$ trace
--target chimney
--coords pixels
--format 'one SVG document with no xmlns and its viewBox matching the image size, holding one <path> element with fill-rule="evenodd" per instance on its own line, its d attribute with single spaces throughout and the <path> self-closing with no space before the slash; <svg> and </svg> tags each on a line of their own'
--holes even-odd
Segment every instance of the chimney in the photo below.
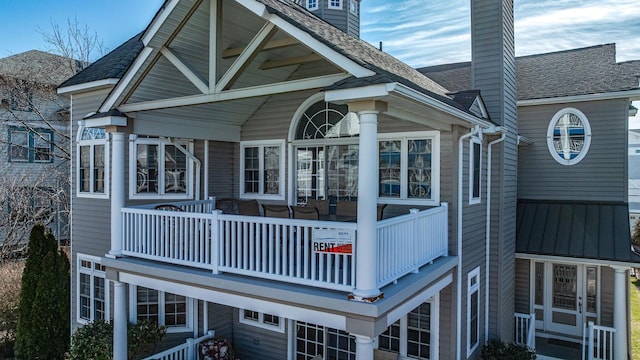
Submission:
<svg viewBox="0 0 640 360">
<path fill-rule="evenodd" d="M 492 170 L 492 183 L 490 249 L 489 318 L 487 338 L 496 338 L 509 342 L 513 342 L 514 326 L 513 316 L 515 304 L 515 235 L 517 192 L 517 126 L 516 91 L 516 76 L 515 72 L 513 0 L 470 0 L 471 4 L 472 76 L 472 88 L 480 91 L 492 121 L 508 130 L 505 140 L 495 147 Z"/>
</svg>

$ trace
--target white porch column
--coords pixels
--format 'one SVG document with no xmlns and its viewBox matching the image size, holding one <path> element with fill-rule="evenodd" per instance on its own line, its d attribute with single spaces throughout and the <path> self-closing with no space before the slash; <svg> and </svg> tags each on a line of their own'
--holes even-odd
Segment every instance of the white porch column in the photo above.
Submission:
<svg viewBox="0 0 640 360">
<path fill-rule="evenodd" d="M 356 346 L 356 360 L 374 360 L 374 340 L 368 337 L 354 334 L 355 338 Z"/>
<path fill-rule="evenodd" d="M 113 256 L 118 256 L 122 255 L 122 217 L 121 210 L 125 204 L 125 154 L 126 134 L 122 132 L 111 132 L 112 137 L 111 148 L 112 153 L 110 158 L 111 162 L 110 196 L 111 202 L 111 249 L 108 253 Z"/>
<path fill-rule="evenodd" d="M 614 279 L 614 313 L 613 324 L 616 331 L 614 335 L 614 360 L 628 360 L 628 346 L 627 342 L 628 338 L 627 331 L 627 294 L 628 278 L 625 276 L 627 268 L 618 266 L 612 266 L 615 272 Z"/>
<path fill-rule="evenodd" d="M 114 281 L 114 303 L 113 326 L 114 335 L 113 340 L 114 360 L 127 360 L 127 327 L 128 323 L 127 314 L 127 298 L 126 294 L 127 290 L 127 284 L 119 281 Z"/>
<path fill-rule="evenodd" d="M 373 302 L 383 295 L 377 287 L 377 249 L 376 245 L 377 233 L 376 229 L 377 221 L 377 207 L 378 186 L 377 182 L 378 174 L 378 162 L 377 123 L 378 113 L 386 110 L 386 103 L 371 101 L 362 101 L 349 104 L 349 111 L 357 111 L 359 118 L 360 129 L 359 138 L 358 189 L 356 256 L 356 287 L 353 293 L 353 299 L 358 301 Z"/>
</svg>

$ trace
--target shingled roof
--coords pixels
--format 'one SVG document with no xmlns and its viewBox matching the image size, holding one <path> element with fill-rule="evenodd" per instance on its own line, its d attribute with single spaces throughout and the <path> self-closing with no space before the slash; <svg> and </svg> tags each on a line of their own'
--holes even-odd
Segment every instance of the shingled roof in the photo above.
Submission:
<svg viewBox="0 0 640 360">
<path fill-rule="evenodd" d="M 96 61 L 79 73 L 62 83 L 59 87 L 66 87 L 100 80 L 111 79 L 120 79 L 124 74 L 133 62 L 144 46 L 141 41 L 142 31 L 106 55 Z"/>
<path fill-rule="evenodd" d="M 70 58 L 37 50 L 31 50 L 0 59 L 0 76 L 7 76 L 12 78 L 56 86 L 77 72 L 79 65 L 78 61 Z"/>
<path fill-rule="evenodd" d="M 617 63 L 615 56 L 615 44 L 604 44 L 595 46 L 543 54 L 519 57 L 516 58 L 517 89 L 517 100 L 524 100 L 618 92 L 639 89 L 638 78 L 640 74 L 640 61 L 632 61 Z M 444 87 L 451 91 L 459 91 L 472 89 L 471 78 L 471 62 L 465 62 L 420 68 L 418 71 L 434 80 Z"/>
</svg>

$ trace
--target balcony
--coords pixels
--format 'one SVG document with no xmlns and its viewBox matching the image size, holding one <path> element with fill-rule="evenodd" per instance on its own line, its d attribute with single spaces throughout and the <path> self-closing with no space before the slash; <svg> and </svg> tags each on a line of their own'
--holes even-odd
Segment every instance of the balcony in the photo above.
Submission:
<svg viewBox="0 0 640 360">
<path fill-rule="evenodd" d="M 355 288 L 356 271 L 357 223 L 348 222 L 288 219 L 223 214 L 218 210 L 214 210 L 212 201 L 175 202 L 161 210 L 155 205 L 123 208 L 123 236 L 122 253 L 126 256 L 209 270 L 214 274 L 228 273 L 349 292 Z M 447 203 L 437 207 L 421 211 L 413 209 L 408 214 L 377 221 L 377 240 L 376 281 L 379 288 L 392 282 L 447 254 L 448 240 Z"/>
</svg>

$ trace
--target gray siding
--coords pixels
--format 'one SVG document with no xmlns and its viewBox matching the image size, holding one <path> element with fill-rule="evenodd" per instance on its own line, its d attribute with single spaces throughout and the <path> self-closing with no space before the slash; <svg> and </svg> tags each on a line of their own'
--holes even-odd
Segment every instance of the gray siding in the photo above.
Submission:
<svg viewBox="0 0 640 360">
<path fill-rule="evenodd" d="M 628 115 L 628 101 L 620 99 L 614 100 L 520 107 L 518 113 L 520 124 L 520 134 L 534 143 L 520 148 L 520 157 L 518 198 L 526 199 L 569 200 L 617 201 L 626 201 L 628 187 L 626 165 L 627 143 L 620 139 L 626 139 L 627 129 L 625 120 Z M 567 107 L 573 107 L 584 113 L 590 124 L 592 134 L 591 145 L 585 158 L 580 162 L 571 166 L 561 165 L 554 160 L 549 152 L 546 139 L 547 129 L 552 118 L 558 111 Z"/>
<path fill-rule="evenodd" d="M 456 335 L 456 320 L 455 315 L 456 311 L 455 306 L 456 302 L 455 295 L 455 283 L 443 289 L 440 293 L 440 310 L 439 333 L 439 359 L 455 359 Z"/>
<path fill-rule="evenodd" d="M 216 196 L 217 198 L 238 197 L 239 190 L 239 144 L 228 142 L 210 142 L 209 145 L 208 184 L 209 187 L 208 192 L 209 196 Z"/>
<path fill-rule="evenodd" d="M 600 286 L 600 291 L 599 296 L 601 296 L 600 325 L 607 326 L 613 326 L 614 300 L 614 279 L 615 273 L 613 269 L 608 267 L 600 267 L 601 271 Z M 625 295 L 628 296 L 628 286 L 625 291 Z"/>
<path fill-rule="evenodd" d="M 516 281 L 515 311 L 521 313 L 529 314 L 531 312 L 530 305 L 530 294 L 531 290 L 530 285 L 530 260 L 522 259 L 516 259 L 515 265 L 516 271 L 515 277 Z"/>
<path fill-rule="evenodd" d="M 516 136 L 518 132 L 518 125 L 516 115 L 516 93 L 513 25 L 513 0 L 493 0 L 495 1 L 471 2 L 472 51 L 472 68 L 473 88 L 481 90 L 481 94 L 493 121 L 508 129 L 507 139 L 496 148 L 498 155 L 494 163 L 500 170 L 493 173 L 493 192 L 496 196 L 492 201 L 492 219 L 498 219 L 492 226 L 491 256 L 492 260 L 491 277 L 500 287 L 491 293 L 490 336 L 509 341 L 513 340 L 514 284 L 515 263 L 514 259 L 515 245 L 515 218 L 517 187 L 517 153 Z"/>
<path fill-rule="evenodd" d="M 235 357 L 242 359 L 279 360 L 287 358 L 287 332 L 282 333 L 261 328 L 245 324 L 239 323 L 239 309 L 234 309 L 233 313 L 234 319 L 233 338 Z M 281 321 L 286 321 L 283 317 Z"/>
</svg>

